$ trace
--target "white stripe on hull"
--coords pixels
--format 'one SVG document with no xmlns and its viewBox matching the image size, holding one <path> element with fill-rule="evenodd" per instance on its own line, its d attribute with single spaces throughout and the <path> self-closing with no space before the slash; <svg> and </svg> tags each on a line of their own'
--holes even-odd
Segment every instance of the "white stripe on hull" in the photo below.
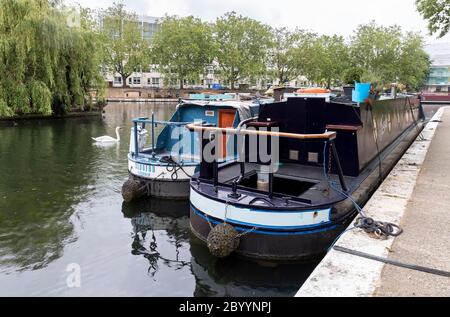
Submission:
<svg viewBox="0 0 450 317">
<path fill-rule="evenodd" d="M 156 178 L 162 180 L 168 180 L 166 181 L 172 180 L 171 176 L 173 172 L 167 171 L 167 164 L 163 165 L 145 164 L 146 163 L 135 162 L 129 159 L 128 162 L 128 169 L 131 174 L 144 178 L 149 179 L 154 179 Z M 187 173 L 183 172 L 183 170 L 176 168 L 178 177 L 177 178 L 178 181 L 187 180 L 191 178 L 186 174 L 193 175 L 195 171 L 196 166 L 188 165 L 190 166 L 183 166 L 183 168 Z"/>
<path fill-rule="evenodd" d="M 224 220 L 226 215 L 227 220 L 231 222 L 240 223 L 263 228 L 273 228 L 288 229 L 296 227 L 307 227 L 322 224 L 329 222 L 330 208 L 317 210 L 304 210 L 296 212 L 294 211 L 285 212 L 281 211 L 259 210 L 247 208 L 236 207 L 232 205 L 225 206 L 226 204 L 206 197 L 201 195 L 191 188 L 190 193 L 190 202 L 195 208 L 209 216 L 219 219 Z"/>
</svg>

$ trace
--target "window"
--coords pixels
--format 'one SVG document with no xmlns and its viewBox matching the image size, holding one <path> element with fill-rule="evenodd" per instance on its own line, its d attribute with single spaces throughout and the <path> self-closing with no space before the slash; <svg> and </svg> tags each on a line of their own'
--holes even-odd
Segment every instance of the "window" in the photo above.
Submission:
<svg viewBox="0 0 450 317">
<path fill-rule="evenodd" d="M 160 80 L 161 79 L 157 77 L 153 77 L 151 78 L 147 78 L 147 85 L 152 86 L 160 87 L 159 86 Z"/>
<path fill-rule="evenodd" d="M 141 83 L 141 78 L 139 77 L 133 77 L 133 85 L 140 85 Z"/>
<path fill-rule="evenodd" d="M 143 39 L 148 40 L 148 41 L 152 39 L 154 35 L 158 28 L 158 25 L 155 23 L 143 22 L 143 29 L 142 31 Z"/>
<path fill-rule="evenodd" d="M 116 85 L 122 84 L 122 77 L 118 76 L 115 76 L 114 79 L 114 84 L 118 84 Z"/>
</svg>

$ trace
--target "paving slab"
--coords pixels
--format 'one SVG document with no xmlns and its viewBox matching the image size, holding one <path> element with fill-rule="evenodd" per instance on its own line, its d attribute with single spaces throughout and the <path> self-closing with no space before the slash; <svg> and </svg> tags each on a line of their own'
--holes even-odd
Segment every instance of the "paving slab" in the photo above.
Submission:
<svg viewBox="0 0 450 317">
<path fill-rule="evenodd" d="M 450 271 L 450 109 L 446 109 L 441 118 L 443 122 L 439 124 L 424 161 L 413 192 L 401 221 L 401 225 L 404 229 L 404 233 L 395 239 L 389 253 L 389 259 L 405 262 L 441 270 Z M 384 265 L 378 287 L 375 293 L 376 296 L 450 296 L 450 278 L 388 265 Z"/>
</svg>

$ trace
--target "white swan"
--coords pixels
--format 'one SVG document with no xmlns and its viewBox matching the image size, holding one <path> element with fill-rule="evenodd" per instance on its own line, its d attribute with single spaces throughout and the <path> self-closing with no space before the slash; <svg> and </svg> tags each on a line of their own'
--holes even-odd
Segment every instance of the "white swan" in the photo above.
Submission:
<svg viewBox="0 0 450 317">
<path fill-rule="evenodd" d="M 123 129 L 120 127 L 116 127 L 115 131 L 116 133 L 116 137 L 118 138 L 114 138 L 110 136 L 102 136 L 95 138 L 92 137 L 93 140 L 97 142 L 104 143 L 109 143 L 116 142 L 114 143 L 120 142 L 120 137 L 119 130 Z"/>
</svg>

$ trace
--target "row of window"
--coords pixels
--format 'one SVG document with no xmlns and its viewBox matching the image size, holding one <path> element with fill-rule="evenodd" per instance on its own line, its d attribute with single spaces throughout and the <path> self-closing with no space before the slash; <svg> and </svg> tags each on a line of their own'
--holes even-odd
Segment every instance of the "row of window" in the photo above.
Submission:
<svg viewBox="0 0 450 317">
<path fill-rule="evenodd" d="M 153 78 L 147 78 L 147 85 L 150 85 L 159 86 L 160 82 L 160 78 L 156 77 L 151 77 Z M 131 85 L 140 85 L 141 83 L 141 77 L 129 77 L 128 80 L 128 84 Z M 120 76 L 115 76 L 114 79 L 114 84 L 118 85 L 123 83 L 122 82 L 122 77 Z M 211 85 L 213 84 L 213 79 L 205 79 L 207 80 L 202 80 L 202 84 Z M 196 82 L 192 81 L 185 80 L 183 84 L 189 85 L 187 84 L 194 85 L 195 83 Z M 173 83 L 176 84 L 176 82 Z"/>
<path fill-rule="evenodd" d="M 160 78 L 158 77 L 150 77 L 152 78 L 147 78 L 147 85 L 150 86 L 159 86 L 160 84 Z M 128 85 L 141 85 L 141 77 L 129 77 L 128 80 Z M 213 79 L 206 78 L 208 79 L 202 79 L 201 81 L 201 85 L 211 85 L 215 84 Z M 122 77 L 120 76 L 115 76 L 113 81 L 114 85 L 122 85 Z M 194 86 L 198 83 L 192 80 L 184 80 L 184 85 L 190 85 Z M 171 83 L 173 85 L 177 85 L 179 81 L 175 80 L 172 80 Z M 226 81 L 219 82 L 225 86 L 229 83 Z M 272 83 L 267 81 L 266 85 L 271 85 Z M 251 84 L 257 85 L 257 81 Z"/>
<path fill-rule="evenodd" d="M 153 78 L 147 78 L 147 85 L 150 85 L 159 86 L 160 82 L 160 78 L 156 77 L 151 77 Z M 141 83 L 141 77 L 129 77 L 128 80 L 128 84 L 131 85 L 140 85 Z M 114 84 L 118 85 L 121 84 L 122 84 L 122 77 L 118 76 L 115 76 L 114 79 Z"/>
</svg>

